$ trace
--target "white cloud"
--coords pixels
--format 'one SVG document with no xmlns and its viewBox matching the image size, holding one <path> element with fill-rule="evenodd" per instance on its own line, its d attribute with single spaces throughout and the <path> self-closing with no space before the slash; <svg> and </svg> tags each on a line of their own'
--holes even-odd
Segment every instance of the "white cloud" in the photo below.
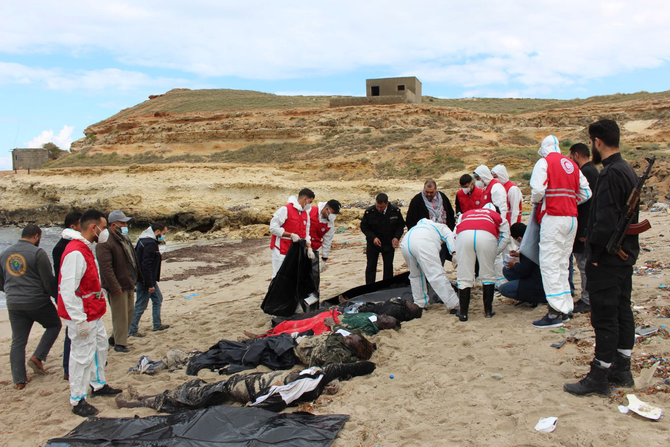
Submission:
<svg viewBox="0 0 670 447">
<path fill-rule="evenodd" d="M 558 2 L 479 0 L 416 0 L 412 2 L 373 0 L 341 0 L 337 2 L 316 2 L 309 0 L 222 2 L 218 0 L 167 0 L 88 2 L 39 0 L 25 3 L 6 2 L 0 7 L 1 53 L 66 55 L 91 59 L 111 55 L 120 64 L 175 70 L 203 77 L 234 76 L 249 79 L 281 79 L 339 75 L 357 70 L 384 69 L 389 72 L 417 75 L 422 80 L 471 88 L 518 83 L 531 86 L 563 86 L 643 68 L 657 67 L 670 61 L 670 9 L 666 0 L 641 0 L 634 2 L 603 0 L 565 0 Z M 9 77 L 0 71 L 0 82 L 43 82 L 53 89 L 126 89 L 149 85 L 173 88 L 179 79 L 150 77 L 144 73 L 114 69 L 74 72 L 19 66 Z"/>
<path fill-rule="evenodd" d="M 73 142 L 72 135 L 74 127 L 65 125 L 64 126 L 55 137 L 53 130 L 45 130 L 39 135 L 26 144 L 28 148 L 40 148 L 46 143 L 51 142 L 57 145 L 61 150 L 69 150 L 71 143 Z"/>
<path fill-rule="evenodd" d="M 127 91 L 148 87 L 155 87 L 157 91 L 177 87 L 190 87 L 192 82 L 184 79 L 161 77 L 152 77 L 139 71 L 129 71 L 113 68 L 97 70 L 78 70 L 69 72 L 59 68 L 46 69 L 29 67 L 23 64 L 0 62 L 0 85 L 13 84 L 33 84 L 54 90 L 73 91 L 88 91 L 103 92 L 108 90 Z"/>
<path fill-rule="evenodd" d="M 9 156 L 0 156 L 0 171 L 4 171 L 11 170 L 12 166 L 11 155 L 7 155 Z"/>
</svg>

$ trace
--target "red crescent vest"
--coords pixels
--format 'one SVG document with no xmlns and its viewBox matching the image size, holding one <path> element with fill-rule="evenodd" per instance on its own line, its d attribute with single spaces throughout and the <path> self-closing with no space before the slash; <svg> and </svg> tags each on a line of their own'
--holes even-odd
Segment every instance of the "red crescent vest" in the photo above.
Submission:
<svg viewBox="0 0 670 447">
<path fill-rule="evenodd" d="M 466 230 L 481 230 L 486 231 L 492 234 L 498 239 L 500 235 L 499 228 L 502 222 L 502 217 L 496 211 L 485 209 L 475 209 L 467 212 L 462 215 L 461 220 L 456 229 L 456 235 Z"/>
<path fill-rule="evenodd" d="M 86 270 L 75 293 L 76 296 L 82 299 L 84 310 L 87 316 L 87 321 L 93 321 L 103 316 L 106 311 L 106 301 L 102 291 L 98 270 L 93 253 L 82 241 L 76 240 L 72 240 L 67 245 L 62 256 L 62 260 L 71 252 L 78 251 L 83 255 L 86 262 Z M 60 285 L 62 277 L 62 269 L 59 275 L 59 288 L 57 313 L 62 318 L 69 320 L 71 319 L 65 308 L 62 297 L 60 293 Z"/>
<path fill-rule="evenodd" d="M 312 207 L 309 212 L 310 216 L 310 230 L 311 246 L 313 250 L 318 250 L 322 246 L 323 240 L 323 236 L 330 230 L 329 223 L 322 223 L 319 218 L 319 212 L 318 207 Z"/>
<path fill-rule="evenodd" d="M 308 212 L 304 211 L 299 211 L 294 207 L 292 203 L 285 205 L 287 209 L 287 219 L 282 227 L 286 232 L 295 233 L 302 238 L 306 238 L 306 229 L 308 216 Z M 290 237 L 287 238 L 283 237 L 280 240 L 280 246 L 279 250 L 282 255 L 286 255 L 292 242 Z M 271 239 L 271 249 L 276 247 L 275 243 L 276 243 L 277 236 L 273 235 Z"/>
<path fill-rule="evenodd" d="M 491 197 L 491 193 L 492 187 L 496 184 L 500 184 L 500 182 L 496 179 L 492 179 L 492 180 L 487 186 L 482 195 L 481 205 L 482 207 L 487 204 L 492 202 Z"/>
<path fill-rule="evenodd" d="M 509 181 L 503 185 L 508 195 L 507 196 L 507 203 L 508 209 L 509 211 L 507 212 L 506 219 L 507 219 L 509 224 L 512 225 L 511 218 L 511 205 L 509 201 L 509 191 L 512 186 L 516 186 L 513 182 Z M 516 223 L 520 223 L 521 222 L 522 210 L 522 201 L 520 201 L 519 204 L 519 212 L 518 214 Z"/>
<path fill-rule="evenodd" d="M 462 213 L 466 212 L 473 209 L 477 209 L 481 208 L 485 204 L 482 201 L 482 197 L 483 189 L 475 187 L 470 195 L 465 194 L 462 189 L 457 192 L 457 199 L 459 202 L 460 209 Z"/>
<path fill-rule="evenodd" d="M 545 157 L 547 164 L 547 175 L 544 210 L 539 212 L 537 219 L 539 223 L 545 214 L 553 216 L 566 216 L 577 217 L 577 196 L 579 189 L 579 168 L 572 160 L 558 153 L 551 153 Z"/>
</svg>

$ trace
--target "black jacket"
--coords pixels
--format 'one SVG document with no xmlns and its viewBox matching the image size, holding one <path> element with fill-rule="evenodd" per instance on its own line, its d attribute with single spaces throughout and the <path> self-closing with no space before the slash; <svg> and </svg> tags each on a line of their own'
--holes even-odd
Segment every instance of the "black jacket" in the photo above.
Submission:
<svg viewBox="0 0 670 447">
<path fill-rule="evenodd" d="M 158 248 L 158 244 L 155 239 L 147 237 L 148 238 L 140 238 L 137 243 L 135 248 L 138 262 L 142 275 L 141 282 L 148 288 L 155 287 L 156 282 L 160 281 L 162 256 Z"/>
<path fill-rule="evenodd" d="M 590 216 L 587 226 L 587 262 L 608 266 L 631 266 L 635 264 L 639 251 L 638 235 L 629 235 L 624 238 L 622 248 L 628 255 L 626 262 L 616 255 L 611 255 L 606 252 L 606 246 L 615 229 L 620 216 L 632 190 L 637 186 L 638 176 L 629 164 L 622 158 L 620 153 L 615 153 L 603 161 L 603 168 L 600 172 L 592 200 Z M 633 223 L 637 223 L 638 219 L 639 207 L 638 208 Z"/>
<path fill-rule="evenodd" d="M 374 205 L 366 209 L 360 225 L 361 230 L 366 236 L 368 247 L 377 248 L 373 243 L 375 238 L 379 238 L 382 244 L 381 249 L 385 249 L 392 248 L 392 239 L 396 238 L 401 239 L 404 229 L 405 223 L 400 209 L 389 203 L 385 213 L 380 213 Z"/>
<path fill-rule="evenodd" d="M 61 238 L 58 242 L 54 247 L 52 251 L 53 264 L 55 275 L 56 281 L 59 281 L 60 266 L 62 260 L 62 256 L 67 245 L 70 241 L 69 239 Z"/>
<path fill-rule="evenodd" d="M 420 219 L 425 218 L 429 218 L 430 214 L 426 206 L 421 193 L 418 193 L 411 201 L 407 213 L 406 220 L 407 228 L 410 229 L 417 224 Z M 443 203 L 443 207 L 446 213 L 446 225 L 452 230 L 454 229 L 456 221 L 454 211 L 452 205 L 446 195 L 440 191 L 437 192 L 442 196 Z"/>
<path fill-rule="evenodd" d="M 578 216 L 578 226 L 573 247 L 573 253 L 583 253 L 586 245 L 578 239 L 586 237 L 586 232 L 590 213 L 591 205 L 593 201 L 592 198 L 577 206 Z M 598 170 L 591 162 L 587 162 L 580 168 L 582 173 L 586 178 L 593 195 L 596 188 L 597 180 L 599 174 Z"/>
<path fill-rule="evenodd" d="M 519 262 L 514 264 L 512 271 L 520 277 L 517 295 L 517 300 L 527 302 L 545 303 L 547 302 L 543 286 L 541 271 L 539 265 L 523 255 L 519 253 Z"/>
</svg>

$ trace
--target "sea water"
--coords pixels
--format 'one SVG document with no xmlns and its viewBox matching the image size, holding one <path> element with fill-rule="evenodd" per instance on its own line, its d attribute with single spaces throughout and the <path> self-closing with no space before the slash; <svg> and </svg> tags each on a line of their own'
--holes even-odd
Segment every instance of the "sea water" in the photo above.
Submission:
<svg viewBox="0 0 670 447">
<path fill-rule="evenodd" d="M 53 248 L 60 239 L 61 238 L 62 228 L 58 227 L 43 227 L 42 230 L 42 236 L 40 244 L 40 248 L 44 249 L 48 255 L 53 266 L 52 252 Z M 18 242 L 21 237 L 22 228 L 16 227 L 0 227 L 0 253 L 12 245 Z M 6 305 L 5 294 L 0 291 L 0 309 L 5 309 Z"/>
</svg>

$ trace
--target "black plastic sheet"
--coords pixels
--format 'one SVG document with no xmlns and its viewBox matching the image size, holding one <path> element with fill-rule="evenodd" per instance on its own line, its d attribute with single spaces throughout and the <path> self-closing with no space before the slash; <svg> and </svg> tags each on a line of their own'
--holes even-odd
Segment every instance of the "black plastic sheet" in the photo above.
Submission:
<svg viewBox="0 0 670 447">
<path fill-rule="evenodd" d="M 294 314 L 298 305 L 302 307 L 303 311 L 307 311 L 307 305 L 303 300 L 316 291 L 315 283 L 312 277 L 312 262 L 307 256 L 306 240 L 301 240 L 291 244 L 289 249 L 279 270 L 269 285 L 268 291 L 261 305 L 261 309 L 267 314 L 271 315 L 288 317 Z"/>
<path fill-rule="evenodd" d="M 386 280 L 378 281 L 374 283 L 360 286 L 350 289 L 334 297 L 325 300 L 322 304 L 324 307 L 340 305 L 344 300 L 348 300 L 352 302 L 364 302 L 380 300 L 386 300 L 402 295 L 410 289 L 409 276 L 409 272 L 405 272 Z"/>
<path fill-rule="evenodd" d="M 144 418 L 90 418 L 75 428 L 65 437 L 48 440 L 47 447 L 111 446 L 137 446 L 166 447 L 174 446 L 195 447 L 225 446 L 254 447 L 270 446 L 277 447 L 300 447 L 329 446 L 348 419 L 349 415 L 314 415 L 307 413 L 278 414 L 257 408 L 220 406 L 165 416 L 152 416 Z"/>
</svg>

